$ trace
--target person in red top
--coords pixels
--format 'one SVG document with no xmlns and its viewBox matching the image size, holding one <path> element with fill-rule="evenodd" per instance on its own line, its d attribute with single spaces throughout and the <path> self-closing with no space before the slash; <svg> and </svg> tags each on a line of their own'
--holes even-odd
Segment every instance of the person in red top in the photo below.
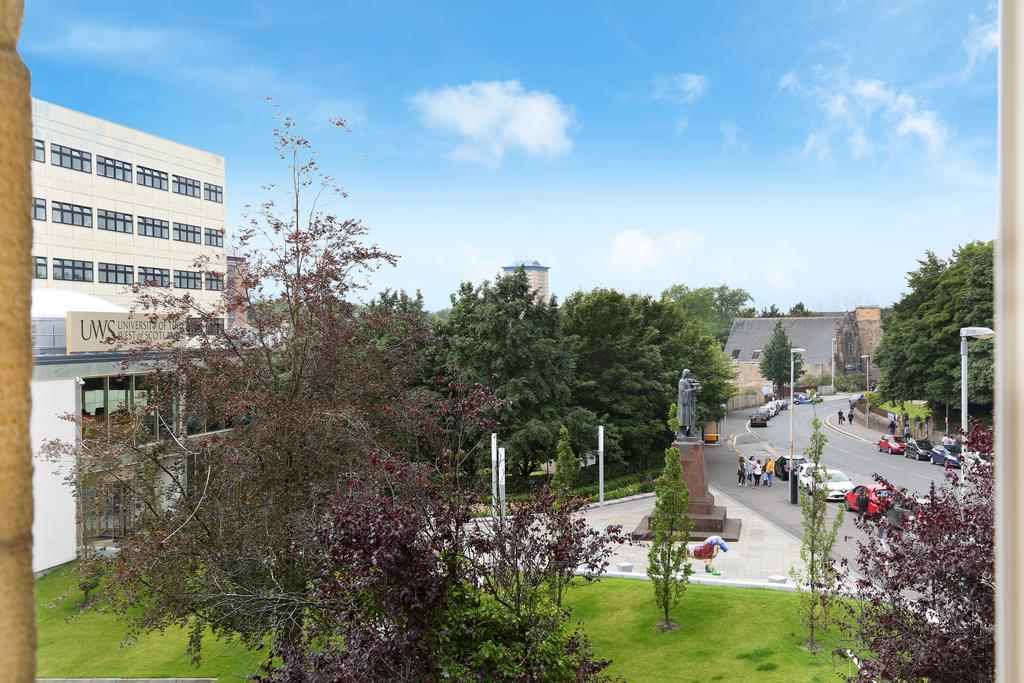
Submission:
<svg viewBox="0 0 1024 683">
<path fill-rule="evenodd" d="M 705 572 L 719 577 L 722 573 L 713 568 L 713 561 L 720 548 L 724 552 L 728 552 L 728 546 L 721 537 L 716 535 L 708 538 L 704 541 L 698 544 L 689 547 L 689 554 L 695 558 L 703 560 L 705 564 Z"/>
</svg>

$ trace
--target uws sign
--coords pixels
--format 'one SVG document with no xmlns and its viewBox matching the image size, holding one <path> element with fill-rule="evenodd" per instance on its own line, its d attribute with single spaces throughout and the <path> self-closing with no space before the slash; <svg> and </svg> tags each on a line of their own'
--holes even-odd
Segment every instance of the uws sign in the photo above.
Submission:
<svg viewBox="0 0 1024 683">
<path fill-rule="evenodd" d="M 171 321 L 165 316 L 151 316 L 146 314 L 77 312 L 68 312 L 66 324 L 67 332 L 67 353 L 125 350 L 156 349 L 185 346 L 184 321 Z"/>
</svg>

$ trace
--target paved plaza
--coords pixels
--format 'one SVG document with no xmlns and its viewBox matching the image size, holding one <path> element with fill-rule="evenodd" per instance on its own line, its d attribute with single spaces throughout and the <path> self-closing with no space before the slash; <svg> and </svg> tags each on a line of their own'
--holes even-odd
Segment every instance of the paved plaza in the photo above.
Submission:
<svg viewBox="0 0 1024 683">
<path fill-rule="evenodd" d="M 742 523 L 739 541 L 729 543 L 730 552 L 719 554 L 714 566 L 723 573 L 720 578 L 705 574 L 702 561 L 690 560 L 694 571 L 693 580 L 698 583 L 730 584 L 739 583 L 769 587 L 780 587 L 770 577 L 786 577 L 785 585 L 792 586 L 789 574 L 791 567 L 802 565 L 800 558 L 800 540 L 713 487 L 710 492 L 715 496 L 716 504 L 725 506 L 730 517 L 738 518 Z M 645 496 L 607 503 L 604 507 L 592 506 L 586 513 L 587 521 L 592 527 L 601 529 L 610 524 L 621 524 L 625 533 L 632 531 L 644 516 L 652 511 L 655 501 L 654 493 Z M 632 569 L 625 572 L 640 575 L 646 574 L 649 541 L 619 545 L 612 559 L 614 572 L 618 563 L 632 564 Z"/>
</svg>

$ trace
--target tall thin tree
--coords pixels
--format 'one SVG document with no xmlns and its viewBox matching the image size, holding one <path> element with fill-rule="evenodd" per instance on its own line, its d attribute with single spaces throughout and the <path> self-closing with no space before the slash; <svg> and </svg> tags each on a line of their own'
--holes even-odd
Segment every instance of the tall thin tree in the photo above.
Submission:
<svg viewBox="0 0 1024 683">
<path fill-rule="evenodd" d="M 821 420 L 815 416 L 812 422 L 813 429 L 809 445 L 804 451 L 813 467 L 809 491 L 801 498 L 803 537 L 800 554 L 804 564 L 803 569 L 793 568 L 790 573 L 800 592 L 799 615 L 809 631 L 808 647 L 813 653 L 818 649 L 817 634 L 828 626 L 837 588 L 837 572 L 832 557 L 843 516 L 842 508 L 838 509 L 835 518 L 830 522 L 828 518 L 827 490 L 828 473 L 821 460 L 827 439 L 821 430 Z"/>
<path fill-rule="evenodd" d="M 684 514 L 690 499 L 690 493 L 683 479 L 679 451 L 671 447 L 665 450 L 665 465 L 663 473 L 656 483 L 656 503 L 650 518 L 652 534 L 652 544 L 648 554 L 648 575 L 654 588 L 655 602 L 663 617 L 657 628 L 669 631 L 677 626 L 670 618 L 670 612 L 681 600 L 692 571 L 686 562 L 687 552 L 686 544 L 692 527 L 691 521 Z"/>
</svg>

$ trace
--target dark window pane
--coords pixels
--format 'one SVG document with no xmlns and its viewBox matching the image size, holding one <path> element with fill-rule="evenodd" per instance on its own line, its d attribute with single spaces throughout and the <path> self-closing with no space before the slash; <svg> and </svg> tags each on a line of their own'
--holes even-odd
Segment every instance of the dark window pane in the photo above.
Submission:
<svg viewBox="0 0 1024 683">
<path fill-rule="evenodd" d="M 51 165 L 58 166 L 88 173 L 92 173 L 92 160 L 91 153 L 51 143 Z"/>
<path fill-rule="evenodd" d="M 147 236 L 164 239 L 169 238 L 169 226 L 167 221 L 164 220 L 140 216 L 138 218 L 138 235 Z"/>
<path fill-rule="evenodd" d="M 224 247 L 224 236 L 223 231 L 209 228 L 205 228 L 205 242 L 207 246 Z"/>
<path fill-rule="evenodd" d="M 169 269 L 156 268 L 139 266 L 138 271 L 138 279 L 140 284 L 150 286 L 169 287 Z"/>
<path fill-rule="evenodd" d="M 184 271 L 174 270 L 174 287 L 184 289 L 201 289 L 201 273 L 196 271 Z"/>
<path fill-rule="evenodd" d="M 136 175 L 137 179 L 137 184 L 162 190 L 168 190 L 168 174 L 165 172 L 140 166 L 138 166 Z"/>
<path fill-rule="evenodd" d="M 173 225 L 173 238 L 178 241 L 189 242 L 199 244 L 201 241 L 201 228 L 198 226 L 174 222 Z"/>
</svg>

